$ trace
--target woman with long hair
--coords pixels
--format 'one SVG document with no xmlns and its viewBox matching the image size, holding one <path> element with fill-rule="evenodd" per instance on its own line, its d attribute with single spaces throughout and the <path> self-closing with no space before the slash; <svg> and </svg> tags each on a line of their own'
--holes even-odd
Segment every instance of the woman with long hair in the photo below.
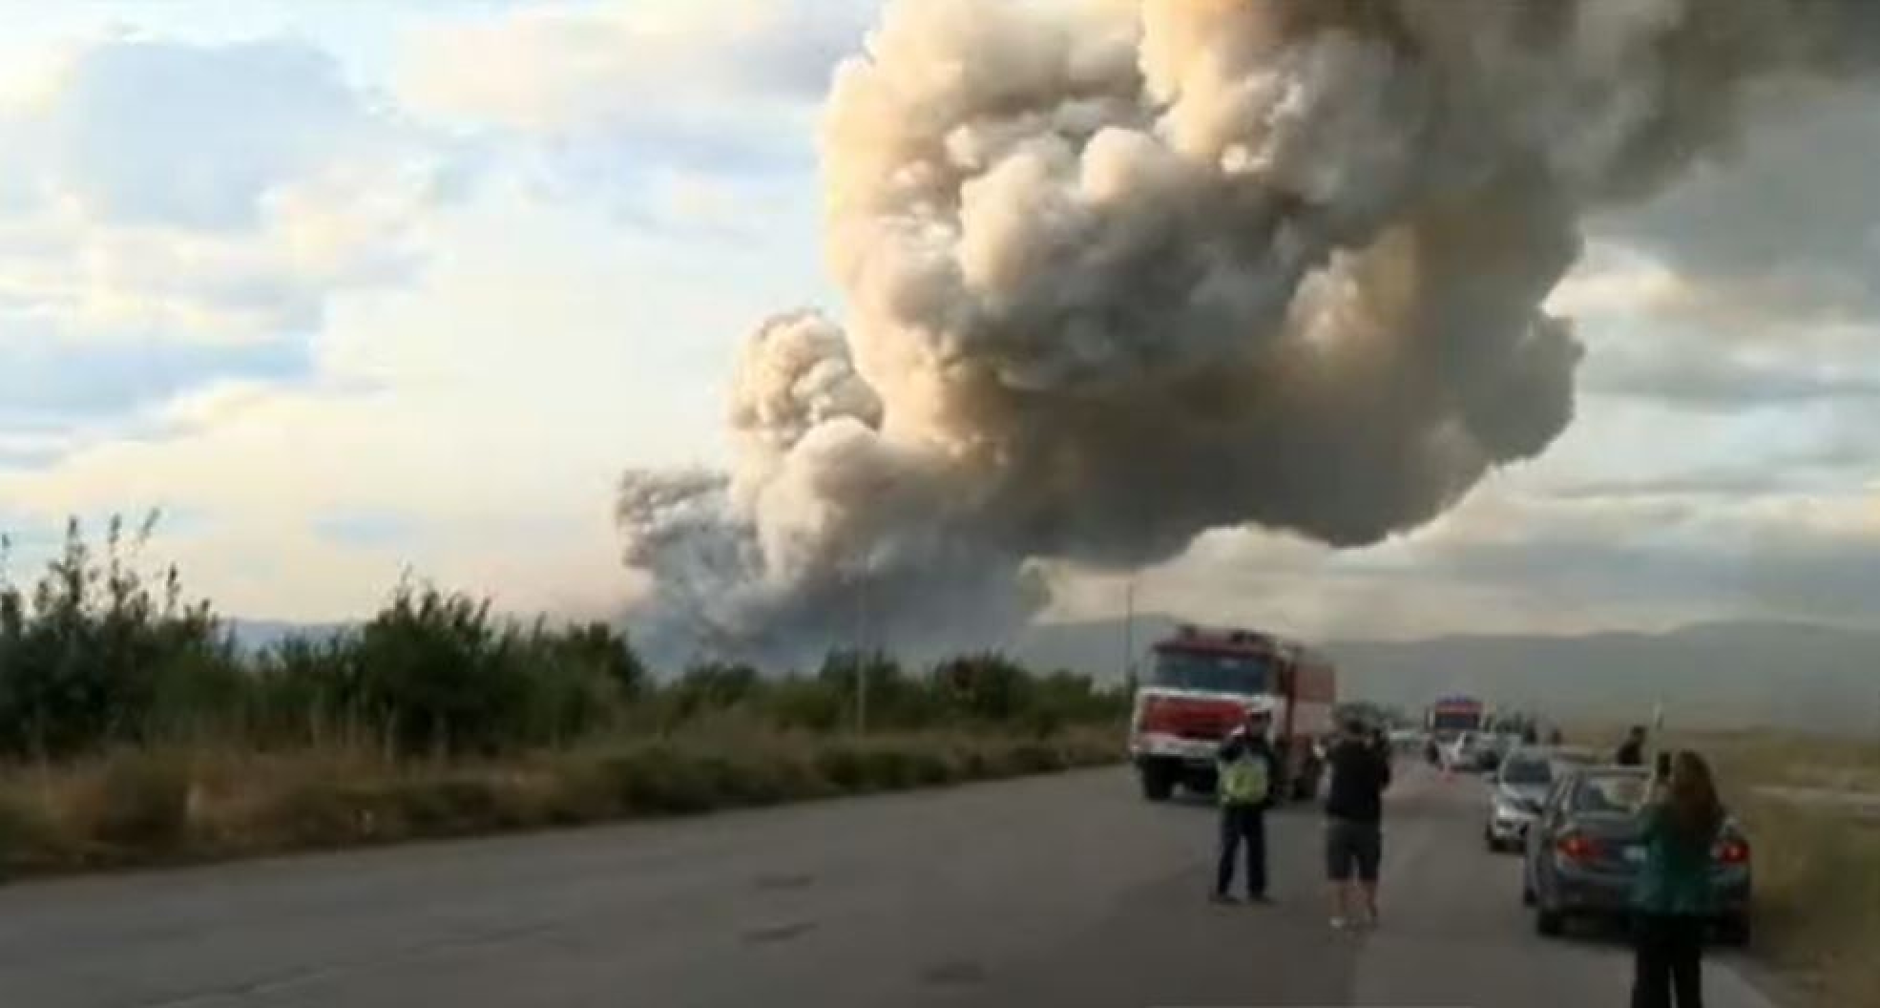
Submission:
<svg viewBox="0 0 1880 1008">
<path fill-rule="evenodd" d="M 1632 902 L 1637 917 L 1632 1008 L 1671 1008 L 1675 1001 L 1677 1008 L 1702 1008 L 1701 959 L 1706 928 L 1715 908 L 1710 876 L 1712 849 L 1723 825 L 1724 813 L 1708 763 L 1692 751 L 1679 751 L 1669 765 L 1669 780 L 1654 779 L 1654 797 L 1644 811 L 1645 863 L 1637 881 Z"/>
</svg>

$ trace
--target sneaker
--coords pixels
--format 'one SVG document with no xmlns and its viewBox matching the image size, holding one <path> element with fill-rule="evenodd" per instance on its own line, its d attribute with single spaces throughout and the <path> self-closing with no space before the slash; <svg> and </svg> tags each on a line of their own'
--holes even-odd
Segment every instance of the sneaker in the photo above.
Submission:
<svg viewBox="0 0 1880 1008">
<path fill-rule="evenodd" d="M 1216 892 L 1210 896 L 1211 902 L 1222 905 L 1238 905 L 1241 901 L 1236 897 L 1227 893 Z"/>
<path fill-rule="evenodd" d="M 1267 905 L 1273 902 L 1270 896 L 1263 892 L 1261 893 L 1250 893 L 1247 899 L 1250 903 L 1263 905 Z"/>
<path fill-rule="evenodd" d="M 1330 920 L 1330 925 L 1333 930 L 1341 931 L 1346 929 L 1348 925 L 1346 918 L 1339 916 L 1333 916 Z"/>
</svg>

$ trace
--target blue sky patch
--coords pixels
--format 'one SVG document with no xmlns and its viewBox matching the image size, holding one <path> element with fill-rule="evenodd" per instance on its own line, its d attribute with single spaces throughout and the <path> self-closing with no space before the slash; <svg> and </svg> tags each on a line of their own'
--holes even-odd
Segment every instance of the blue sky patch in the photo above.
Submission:
<svg viewBox="0 0 1880 1008">
<path fill-rule="evenodd" d="M 376 549 L 409 544 L 422 534 L 423 526 L 417 521 L 402 514 L 390 511 L 363 510 L 326 515 L 313 521 L 313 531 L 318 538 L 341 545 L 358 548 Z"/>
</svg>

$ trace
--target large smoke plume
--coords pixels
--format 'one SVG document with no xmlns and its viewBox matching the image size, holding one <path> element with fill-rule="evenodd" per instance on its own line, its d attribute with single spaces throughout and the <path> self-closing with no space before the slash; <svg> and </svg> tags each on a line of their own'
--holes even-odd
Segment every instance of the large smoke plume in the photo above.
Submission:
<svg viewBox="0 0 1880 1008">
<path fill-rule="evenodd" d="M 738 464 L 731 474 L 636 472 L 626 475 L 618 510 L 629 566 L 649 575 L 646 616 L 689 649 L 789 661 L 852 638 L 859 623 L 901 647 L 998 633 L 1033 613 L 1046 597 L 1030 563 L 1042 558 L 1121 566 L 1171 557 L 1205 529 L 1252 524 L 1355 548 L 1430 521 L 1496 467 L 1541 453 L 1571 420 L 1578 348 L 1569 325 L 1540 306 L 1577 257 L 1582 213 L 1657 192 L 1696 159 L 1731 142 L 1743 91 L 1765 77 L 1862 69 L 1880 23 L 1865 0 L 895 0 L 863 53 L 838 71 L 822 137 L 829 265 L 848 298 L 848 329 L 811 310 L 772 318 L 744 346 L 730 398 Z"/>
</svg>

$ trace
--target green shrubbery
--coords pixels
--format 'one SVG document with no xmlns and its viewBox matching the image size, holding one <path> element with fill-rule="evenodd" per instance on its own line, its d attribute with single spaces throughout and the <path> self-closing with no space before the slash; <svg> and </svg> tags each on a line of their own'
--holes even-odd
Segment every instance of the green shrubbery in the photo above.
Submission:
<svg viewBox="0 0 1880 1008">
<path fill-rule="evenodd" d="M 0 542 L 0 762 L 0 874 L 172 861 L 694 812 L 1013 776 L 1117 760 L 1126 696 L 1064 673 L 1041 678 L 995 654 L 961 656 L 912 673 L 886 653 L 837 651 L 812 672 L 766 675 L 749 666 L 708 662 L 656 681 L 618 630 L 606 625 L 524 625 L 495 616 L 484 601 L 406 582 L 370 621 L 349 631 L 242 652 L 207 602 L 186 600 L 174 569 L 149 578 L 135 563 L 154 521 L 131 532 L 115 520 L 95 552 L 72 523 L 61 552 L 29 590 L 9 581 Z"/>
<path fill-rule="evenodd" d="M 4 580 L 4 544 L 0 544 L 0 745 L 14 752 L 59 754 L 91 746 L 109 738 L 136 738 L 162 720 L 183 722 L 227 700 L 232 658 L 206 603 L 184 603 L 176 571 L 165 572 L 155 592 L 134 567 L 137 550 L 148 537 L 155 516 L 127 541 L 121 520 L 110 522 L 103 555 L 95 555 L 71 522 L 64 547 L 28 595 Z"/>
<path fill-rule="evenodd" d="M 406 581 L 368 623 L 326 638 L 286 640 L 255 655 L 238 652 L 208 602 L 186 599 L 174 569 L 150 579 L 135 563 L 155 519 L 130 534 L 114 519 L 98 553 L 71 523 L 63 549 L 29 591 L 14 586 L 0 563 L 0 755 L 57 759 L 123 745 L 188 742 L 266 749 L 365 743 L 408 756 L 490 757 L 598 737 L 661 737 L 711 719 L 738 717 L 747 728 L 805 732 L 979 729 L 1046 735 L 1074 725 L 1113 722 L 1122 716 L 1126 698 L 1068 673 L 1039 677 L 997 654 L 967 655 L 912 673 L 883 652 L 834 652 L 811 674 L 765 675 L 746 665 L 706 662 L 656 683 L 621 632 L 605 624 L 525 626 L 492 614 L 487 602 Z M 907 773 L 916 779 L 939 776 L 930 768 Z"/>
</svg>

